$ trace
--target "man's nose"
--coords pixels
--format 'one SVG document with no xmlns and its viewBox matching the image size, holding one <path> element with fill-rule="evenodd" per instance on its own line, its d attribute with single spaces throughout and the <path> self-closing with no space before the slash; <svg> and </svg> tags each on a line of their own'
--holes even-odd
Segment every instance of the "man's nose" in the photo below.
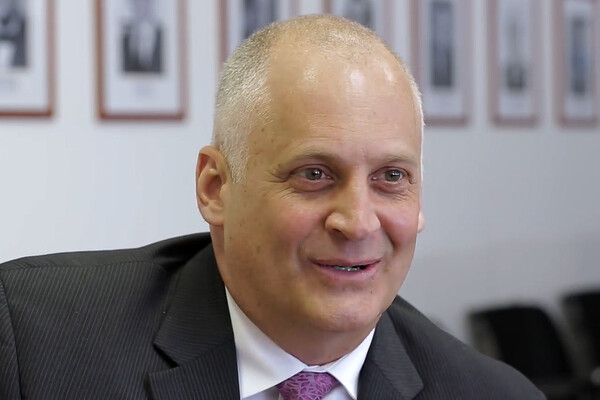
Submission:
<svg viewBox="0 0 600 400">
<path fill-rule="evenodd" d="M 350 240 L 356 241 L 365 239 L 370 235 L 380 229 L 381 225 L 368 187 L 364 186 L 354 185 L 339 191 L 333 199 L 333 204 L 332 209 L 325 222 L 325 227 L 328 231 L 340 233 Z"/>
</svg>

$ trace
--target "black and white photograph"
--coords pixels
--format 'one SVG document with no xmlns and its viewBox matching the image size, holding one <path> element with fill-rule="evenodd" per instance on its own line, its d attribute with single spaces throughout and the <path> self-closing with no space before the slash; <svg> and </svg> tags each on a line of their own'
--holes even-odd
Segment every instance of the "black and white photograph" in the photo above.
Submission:
<svg viewBox="0 0 600 400">
<path fill-rule="evenodd" d="M 180 119 L 184 117 L 186 105 L 185 90 L 185 13 L 183 0 L 96 0 L 98 15 L 97 31 L 98 51 L 98 114 L 101 119 Z"/>
<path fill-rule="evenodd" d="M 54 43 L 53 18 L 53 0 L 0 0 L 0 116 L 34 116 L 49 117 L 53 111 L 53 47 Z"/>
<path fill-rule="evenodd" d="M 583 96 L 592 89 L 592 83 L 591 74 L 592 70 L 591 45 L 591 21 L 587 20 L 584 16 L 576 16 L 569 21 L 568 34 L 568 41 L 569 52 L 567 57 L 569 68 L 569 92 L 577 96 Z"/>
<path fill-rule="evenodd" d="M 389 0 L 323 0 L 323 12 L 340 16 L 357 22 L 371 29 L 379 34 L 386 42 L 390 47 L 394 47 L 394 39 L 392 22 L 392 18 L 394 2 Z"/>
<path fill-rule="evenodd" d="M 0 0 L 0 65 L 2 69 L 26 67 L 27 58 L 27 25 L 26 6 L 25 2 L 17 0 Z"/>
<path fill-rule="evenodd" d="M 299 4 L 299 0 L 221 0 L 219 3 L 219 12 L 221 21 L 220 32 L 220 63 L 224 61 L 233 50 L 236 47 L 253 33 L 263 27 L 273 22 L 289 18 L 298 14 Z"/>
<path fill-rule="evenodd" d="M 412 27 L 413 37 L 411 63 L 415 76 L 422 90 L 424 114 L 427 122 L 431 124 L 464 124 L 467 119 L 470 86 L 467 78 L 469 74 L 470 64 L 469 60 L 471 53 L 470 49 L 469 30 L 470 0 L 413 0 L 411 4 L 412 10 Z"/>
<path fill-rule="evenodd" d="M 390 22 L 391 10 L 393 3 L 387 0 L 324 0 L 323 9 L 324 13 L 329 13 L 343 17 L 357 22 L 375 31 L 390 45 L 392 39 Z"/>
<path fill-rule="evenodd" d="M 488 13 L 488 38 L 489 64 L 488 73 L 490 110 L 494 121 L 499 124 L 524 125 L 530 125 L 536 122 L 539 114 L 539 85 L 537 80 L 540 75 L 533 72 L 539 67 L 540 53 L 539 41 L 538 0 L 494 0 L 489 3 Z"/>
<path fill-rule="evenodd" d="M 373 1 L 369 0 L 347 0 L 340 2 L 340 15 L 348 19 L 353 20 L 371 29 L 375 29 L 375 13 Z"/>
<path fill-rule="evenodd" d="M 598 94 L 596 60 L 598 48 L 594 39 L 596 34 L 595 17 L 596 6 L 593 0 L 561 0 L 558 7 L 558 23 L 557 81 L 558 87 L 556 100 L 560 121 L 564 124 L 586 125 L 598 123 Z"/>
<path fill-rule="evenodd" d="M 431 62 L 429 70 L 431 83 L 433 87 L 450 89 L 454 85 L 455 79 L 455 64 L 456 52 L 455 43 L 453 39 L 456 19 L 454 15 L 456 11 L 452 3 L 445 1 L 432 1 L 429 11 L 430 43 L 429 49 Z"/>
<path fill-rule="evenodd" d="M 161 73 L 163 61 L 163 30 L 161 21 L 157 13 L 157 5 L 155 0 L 124 0 L 129 3 L 130 11 L 128 17 L 123 21 L 122 28 L 121 44 L 122 54 L 122 71 L 127 72 L 150 73 Z"/>
<path fill-rule="evenodd" d="M 244 19 L 244 40 L 261 28 L 275 21 L 278 14 L 278 2 L 275 0 L 244 0 L 244 5 L 243 10 L 245 18 Z"/>
</svg>

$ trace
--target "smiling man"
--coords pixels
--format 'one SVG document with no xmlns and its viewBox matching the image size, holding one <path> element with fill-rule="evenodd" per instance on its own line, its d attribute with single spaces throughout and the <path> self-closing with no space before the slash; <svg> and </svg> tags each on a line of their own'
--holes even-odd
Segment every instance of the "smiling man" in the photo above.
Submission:
<svg viewBox="0 0 600 400">
<path fill-rule="evenodd" d="M 381 45 L 368 51 L 351 49 L 367 39 L 357 26 L 354 36 L 326 39 L 316 44 L 302 38 L 304 31 L 333 31 L 339 20 L 306 19 L 284 26 L 290 32 L 279 33 L 284 27 L 274 26 L 255 36 L 231 59 L 224 72 L 223 85 L 235 85 L 229 79 L 237 64 L 271 41 L 261 88 L 253 88 L 261 94 L 233 90 L 241 97 L 234 100 L 264 111 L 259 117 L 248 121 L 246 137 L 241 137 L 235 142 L 248 141 L 244 155 L 230 154 L 224 144 L 240 125 L 227 111 L 237 108 L 223 94 L 218 105 L 214 147 L 204 148 L 199 156 L 198 195 L 200 210 L 211 226 L 211 236 L 220 273 L 233 299 L 250 319 L 269 337 L 290 354 L 309 364 L 324 364 L 338 359 L 363 341 L 393 300 L 409 268 L 420 223 L 420 187 L 421 119 L 409 80 L 396 59 Z M 233 176 L 228 165 L 242 163 L 240 176 Z"/>
<path fill-rule="evenodd" d="M 210 227 L 210 235 L 199 234 L 129 250 L 62 254 L 16 260 L 0 267 L 0 399 L 134 398 L 171 399 L 319 400 L 382 399 L 543 399 L 538 390 L 514 369 L 483 356 L 438 329 L 397 294 L 410 268 L 418 232 L 424 227 L 421 206 L 421 170 L 422 114 L 419 94 L 414 81 L 397 57 L 370 31 L 356 23 L 330 16 L 308 16 L 269 26 L 251 37 L 235 51 L 224 67 L 217 97 L 213 143 L 199 151 L 196 179 L 198 207 Z"/>
</svg>

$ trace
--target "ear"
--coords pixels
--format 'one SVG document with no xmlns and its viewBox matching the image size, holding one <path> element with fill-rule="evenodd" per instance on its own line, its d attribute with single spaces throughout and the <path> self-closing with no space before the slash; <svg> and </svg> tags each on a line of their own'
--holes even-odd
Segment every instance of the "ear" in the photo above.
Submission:
<svg viewBox="0 0 600 400">
<path fill-rule="evenodd" d="M 425 227 L 425 218 L 422 209 L 422 207 L 419 212 L 418 219 L 418 233 L 420 233 Z"/>
<path fill-rule="evenodd" d="M 224 216 L 223 187 L 228 181 L 229 177 L 227 164 L 221 152 L 212 146 L 206 146 L 200 150 L 198 157 L 196 171 L 196 190 L 197 204 L 200 212 L 205 220 L 212 226 L 222 226 L 224 221 Z"/>
</svg>

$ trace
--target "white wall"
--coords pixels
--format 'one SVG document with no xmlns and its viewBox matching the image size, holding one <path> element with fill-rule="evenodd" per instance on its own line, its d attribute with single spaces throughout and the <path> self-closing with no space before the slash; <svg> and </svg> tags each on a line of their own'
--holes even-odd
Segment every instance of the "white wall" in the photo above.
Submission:
<svg viewBox="0 0 600 400">
<path fill-rule="evenodd" d="M 558 126 L 551 111 L 552 83 L 551 41 L 543 40 L 544 105 L 540 123 L 532 129 L 500 129 L 489 122 L 486 106 L 485 1 L 474 0 L 474 112 L 469 124 L 460 128 L 430 128 L 426 130 L 424 200 L 427 226 L 421 237 L 411 272 L 401 293 L 455 335 L 468 340 L 464 312 L 484 304 L 522 300 L 538 301 L 556 313 L 558 296 L 570 289 L 600 284 L 600 129 L 568 130 Z M 196 209 L 194 194 L 194 169 L 197 150 L 209 141 L 217 70 L 217 1 L 188 1 L 189 114 L 185 122 L 145 123 L 100 122 L 95 118 L 94 1 L 55 1 L 57 50 L 57 112 L 51 120 L 0 119 L 0 261 L 32 254 L 61 251 L 136 246 L 164 238 L 208 229 Z M 405 24 L 398 24 L 399 53 L 408 56 L 408 2 L 404 0 L 396 3 L 397 14 Z M 551 38 L 550 1 L 542 1 L 544 38 Z M 315 0 L 307 1 L 305 11 L 317 11 Z"/>
<path fill-rule="evenodd" d="M 422 233 L 412 269 L 401 293 L 457 336 L 468 340 L 465 312 L 488 305 L 519 301 L 539 303 L 548 309 L 560 321 L 559 297 L 565 292 L 585 287 L 600 287 L 600 174 L 600 128 L 586 129 L 565 129 L 559 126 L 553 113 L 553 50 L 550 1 L 540 1 L 542 28 L 542 55 L 543 105 L 540 123 L 533 129 L 498 128 L 491 123 L 487 114 L 486 71 L 486 1 L 473 0 L 474 80 L 475 89 L 471 122 L 466 128 L 452 129 L 431 128 L 426 130 L 425 151 L 424 209 L 427 219 L 427 228 Z"/>
</svg>

